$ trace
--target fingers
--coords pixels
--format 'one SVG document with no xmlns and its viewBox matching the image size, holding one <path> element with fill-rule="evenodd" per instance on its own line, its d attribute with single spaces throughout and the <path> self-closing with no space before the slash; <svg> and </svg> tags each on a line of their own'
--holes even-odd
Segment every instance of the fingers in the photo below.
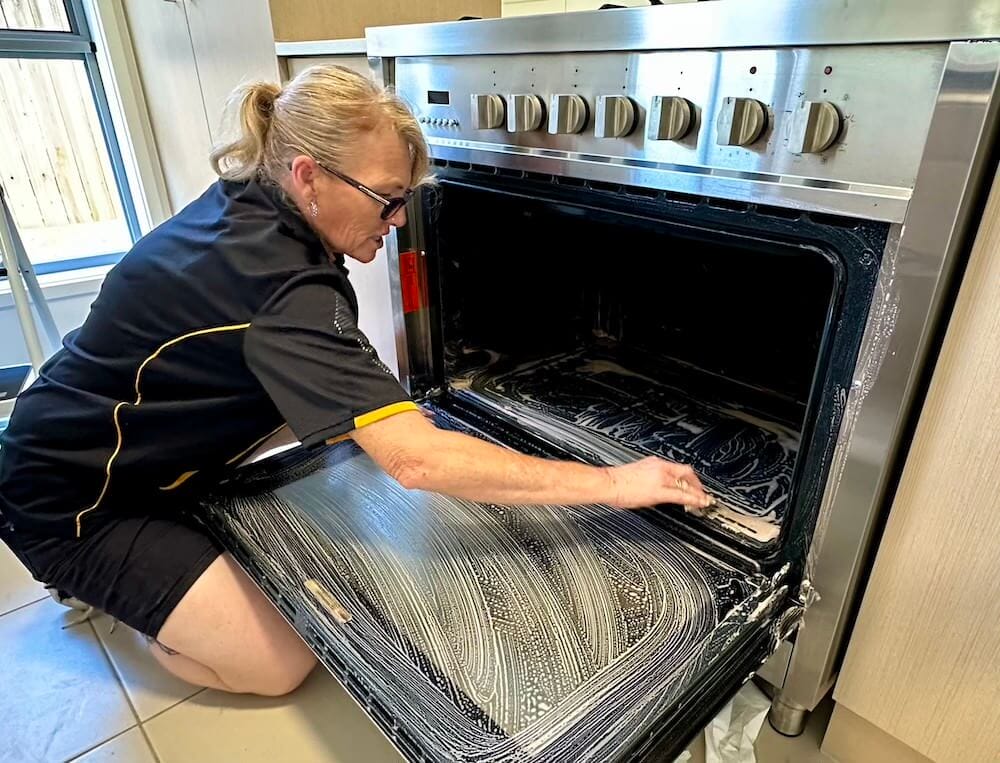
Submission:
<svg viewBox="0 0 1000 763">
<path fill-rule="evenodd" d="M 701 486 L 699 481 L 696 485 L 690 483 L 686 477 L 675 477 L 672 486 L 685 494 L 687 500 L 683 502 L 685 505 L 689 504 L 707 507 L 712 504 L 712 500 Z"/>
<path fill-rule="evenodd" d="M 688 490 L 667 487 L 663 492 L 660 503 L 669 503 L 683 506 L 685 510 L 691 513 L 702 513 L 711 506 L 712 499 L 705 494 L 697 495 Z"/>
<path fill-rule="evenodd" d="M 686 500 L 681 502 L 687 512 L 699 515 L 704 515 L 707 509 L 715 504 L 715 499 L 709 496 L 703 485 L 692 467 L 688 465 L 669 462 L 665 462 L 668 466 L 670 472 L 674 477 L 674 486 L 686 492 L 689 496 Z"/>
<path fill-rule="evenodd" d="M 668 503 L 683 506 L 688 512 L 702 514 L 716 502 L 705 492 L 701 482 L 690 466 L 677 464 L 655 457 L 647 457 L 631 464 L 608 469 L 613 484 L 620 480 L 622 486 L 615 492 L 620 498 L 615 504 L 629 507 Z"/>
<path fill-rule="evenodd" d="M 686 510 L 696 513 L 701 513 L 715 502 L 703 489 L 700 482 L 690 467 L 681 467 L 680 469 L 673 471 L 674 476 L 667 478 L 665 486 L 667 492 L 676 495 L 669 501 L 684 506 Z"/>
<path fill-rule="evenodd" d="M 684 480 L 686 484 L 693 487 L 697 490 L 704 492 L 704 487 L 693 468 L 690 465 L 667 462 L 670 463 L 671 471 L 676 479 Z"/>
<path fill-rule="evenodd" d="M 683 479 L 678 479 L 675 486 L 684 493 L 686 499 L 682 502 L 685 506 L 689 505 L 707 508 L 715 504 L 715 499 L 708 495 L 705 491 L 696 489 L 692 486 L 688 485 Z"/>
<path fill-rule="evenodd" d="M 711 499 L 712 503 L 708 506 L 683 505 L 685 513 L 700 517 L 706 517 L 712 510 L 712 508 L 715 504 L 715 500 Z"/>
</svg>

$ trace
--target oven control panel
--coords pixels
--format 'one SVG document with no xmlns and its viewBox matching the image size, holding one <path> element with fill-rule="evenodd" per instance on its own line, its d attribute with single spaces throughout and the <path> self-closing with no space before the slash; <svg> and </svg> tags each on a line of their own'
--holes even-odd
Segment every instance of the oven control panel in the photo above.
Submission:
<svg viewBox="0 0 1000 763">
<path fill-rule="evenodd" d="M 589 103 L 578 94 L 556 94 L 551 96 L 547 110 L 540 96 L 533 94 L 508 94 L 489 93 L 470 95 L 471 128 L 477 130 L 493 130 L 506 125 L 507 132 L 516 133 L 541 129 L 547 112 L 547 132 L 553 135 L 582 133 L 591 126 Z M 820 153 L 830 148 L 837 140 L 843 128 L 843 119 L 835 104 L 828 101 L 805 101 L 793 116 L 791 151 L 798 153 Z M 758 100 L 750 98 L 726 97 L 717 116 L 717 140 L 720 145 L 746 146 L 758 141 L 767 123 L 767 106 Z M 693 104 L 684 97 L 655 95 L 649 105 L 647 139 L 679 141 L 686 136 L 692 123 Z M 635 128 L 640 108 L 626 95 L 597 95 L 593 131 L 596 138 L 619 138 L 631 134 Z M 457 127 L 459 120 L 421 117 L 420 122 L 427 125 Z"/>
<path fill-rule="evenodd" d="M 802 178 L 800 184 L 824 180 L 901 189 L 913 188 L 948 47 L 936 45 L 805 48 L 800 49 L 526 54 L 400 58 L 395 65 L 396 88 L 416 113 L 435 155 L 467 145 L 529 155 L 534 148 L 547 157 L 590 157 L 672 167 L 758 173 Z"/>
</svg>

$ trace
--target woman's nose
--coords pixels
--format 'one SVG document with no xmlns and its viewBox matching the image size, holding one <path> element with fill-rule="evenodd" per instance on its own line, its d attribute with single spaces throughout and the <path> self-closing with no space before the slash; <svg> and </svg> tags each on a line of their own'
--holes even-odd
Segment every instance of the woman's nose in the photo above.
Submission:
<svg viewBox="0 0 1000 763">
<path fill-rule="evenodd" d="M 406 209 L 405 206 L 400 208 L 397 212 L 390 217 L 387 221 L 392 227 L 402 227 L 406 225 L 407 220 Z"/>
</svg>

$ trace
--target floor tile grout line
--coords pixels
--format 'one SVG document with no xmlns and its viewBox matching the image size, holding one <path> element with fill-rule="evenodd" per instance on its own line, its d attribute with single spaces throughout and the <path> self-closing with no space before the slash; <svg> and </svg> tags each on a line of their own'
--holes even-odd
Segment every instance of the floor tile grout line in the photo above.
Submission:
<svg viewBox="0 0 1000 763">
<path fill-rule="evenodd" d="M 107 647 L 101 638 L 93 621 L 89 619 L 86 622 L 90 627 L 100 647 L 105 660 L 112 672 L 132 713 L 137 725 L 141 725 L 142 722 L 138 712 L 130 696 L 120 673 L 111 657 Z"/>
<path fill-rule="evenodd" d="M 196 691 L 190 696 L 178 701 L 166 708 L 156 713 L 144 721 L 140 722 L 139 727 L 155 759 L 156 763 L 162 763 L 160 756 L 149 734 L 146 724 L 173 709 L 206 691 L 206 687 L 202 687 Z"/>
<path fill-rule="evenodd" d="M 146 719 L 141 721 L 142 724 L 146 724 L 180 705 L 194 698 L 207 690 L 207 687 L 202 687 L 197 689 L 194 693 L 182 699 L 178 700 L 169 706 L 158 711 Z"/>
<path fill-rule="evenodd" d="M 161 759 L 143 723 L 140 723 L 138 727 L 155 762 L 156 763 L 162 763 Z"/>
<path fill-rule="evenodd" d="M 47 598 L 49 598 L 45 593 L 39 598 L 18 606 L 0 614 L 0 618 L 26 608 L 43 601 Z"/>
<path fill-rule="evenodd" d="M 111 655 L 111 648 L 105 641 L 100 634 L 95 623 L 91 620 L 91 624 L 114 672 L 119 683 L 125 691 L 131 705 L 131 697 L 124 675 Z M 185 697 L 174 702 L 166 708 L 158 711 L 148 718 L 143 719 L 138 712 L 138 708 L 135 708 L 136 715 L 140 724 L 150 720 L 160 714 L 204 690 L 204 687 L 192 687 L 196 689 L 192 694 Z M 156 666 L 156 669 L 163 670 L 160 666 Z M 123 627 L 128 627 L 120 623 Z"/>
<path fill-rule="evenodd" d="M 132 702 L 124 676 L 111 656 L 111 649 L 101 636 L 94 621 L 89 621 L 92 627 L 108 661 L 111 663 L 112 669 L 119 683 L 125 691 L 126 697 L 136 716 L 140 725 L 148 722 L 171 709 L 205 691 L 207 687 L 196 687 L 192 685 L 194 689 L 193 693 L 175 701 L 168 706 L 159 710 L 147 718 L 143 719 Z M 157 666 L 157 669 L 163 670 L 162 667 Z"/>
<path fill-rule="evenodd" d="M 91 627 L 105 657 L 122 691 L 136 721 L 136 725 L 130 728 L 138 728 L 155 763 L 161 763 L 160 757 L 151 740 L 135 705 L 129 693 L 123 676 L 111 656 L 109 647 L 101 637 L 94 622 L 89 619 L 87 622 Z M 176 706 L 179 702 L 171 706 Z"/>
<path fill-rule="evenodd" d="M 117 680 L 127 703 L 136 721 L 136 725 L 129 728 L 138 728 L 155 763 L 162 763 L 159 755 L 151 741 L 140 717 L 137 709 L 130 696 L 123 677 L 115 662 L 111 658 L 109 649 L 100 635 L 94 622 L 88 618 L 87 622 L 90 626 L 105 658 Z"/>
<path fill-rule="evenodd" d="M 112 658 L 110 649 L 101 636 L 96 625 L 92 620 L 88 620 L 101 647 L 107 661 L 109 663 L 119 685 L 122 689 L 128 703 L 137 721 L 141 726 L 142 721 L 137 708 L 133 702 L 123 675 L 116 663 Z"/>
<path fill-rule="evenodd" d="M 124 735 L 134 729 L 139 728 L 140 724 L 137 723 L 107 738 L 100 741 L 88 748 L 68 759 L 67 763 L 71 763 L 92 752 L 102 746 Z"/>
<path fill-rule="evenodd" d="M 161 758 L 144 725 L 162 714 L 205 691 L 205 686 L 198 689 L 192 694 L 175 702 L 144 720 L 140 716 L 137 709 L 132 700 L 125 683 L 124 677 L 111 657 L 110 649 L 98 632 L 96 624 L 92 621 L 88 620 L 107 662 L 109 663 L 119 685 L 122 689 L 128 704 L 137 722 L 132 728 L 138 727 L 155 762 L 161 763 Z"/>
</svg>

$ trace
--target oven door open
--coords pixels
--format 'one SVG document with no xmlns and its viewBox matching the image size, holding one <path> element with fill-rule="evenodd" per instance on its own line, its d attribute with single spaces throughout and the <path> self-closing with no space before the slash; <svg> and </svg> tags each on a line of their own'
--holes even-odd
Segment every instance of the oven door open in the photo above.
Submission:
<svg viewBox="0 0 1000 763">
<path fill-rule="evenodd" d="M 787 609 L 787 576 L 748 571 L 737 559 L 714 556 L 673 534 L 661 511 L 622 511 L 599 506 L 497 506 L 402 489 L 351 443 L 342 443 L 319 455 L 292 453 L 273 463 L 247 467 L 238 485 L 210 503 L 210 526 L 317 654 L 409 761 L 512 760 L 548 761 L 673 759 L 774 649 L 774 620 Z M 439 424 L 499 440 L 502 427 L 477 429 L 444 413 Z M 545 447 L 511 430 L 505 444 L 542 455 Z"/>
<path fill-rule="evenodd" d="M 606 760 L 667 759 L 676 754 L 774 649 L 773 620 L 788 606 L 785 578 L 746 571 L 736 560 L 714 557 L 674 535 L 659 512 L 625 512 L 597 506 L 497 506 L 402 490 L 351 443 L 343 443 L 320 455 L 291 454 L 275 464 L 250 467 L 230 493 L 211 502 L 212 528 L 316 652 L 408 760 Z M 546 450 L 513 431 L 509 444 L 541 454 Z M 457 420 L 441 414 L 441 425 L 492 437 Z"/>
<path fill-rule="evenodd" d="M 400 257 L 407 315 L 407 381 L 439 425 L 539 456 L 618 464 L 652 454 L 693 464 L 721 505 L 704 517 L 667 505 L 629 512 L 601 506 L 498 506 L 402 489 L 349 442 L 316 454 L 293 453 L 246 469 L 208 504 L 212 528 L 406 757 L 412 760 L 671 760 L 763 662 L 797 622 L 803 560 L 837 433 L 887 233 L 887 225 L 674 197 L 669 194 L 439 163 L 437 188 L 422 194 L 420 223 L 426 239 L 419 255 Z"/>
</svg>

